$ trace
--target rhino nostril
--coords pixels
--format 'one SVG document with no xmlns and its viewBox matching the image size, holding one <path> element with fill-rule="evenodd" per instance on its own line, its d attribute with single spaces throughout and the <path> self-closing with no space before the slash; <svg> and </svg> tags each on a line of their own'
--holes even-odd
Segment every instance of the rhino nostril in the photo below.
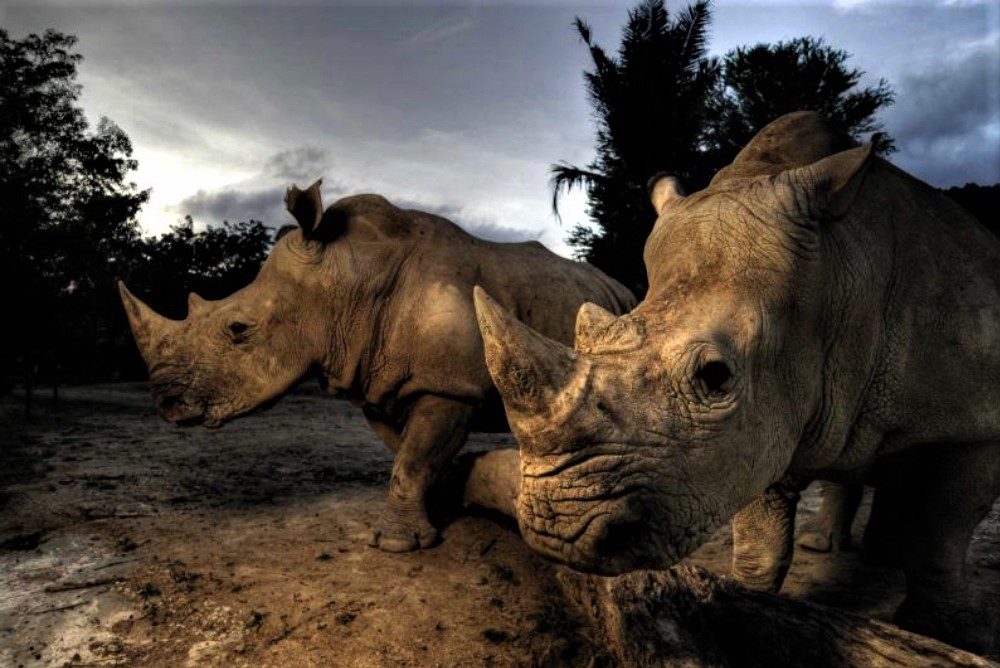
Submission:
<svg viewBox="0 0 1000 668">
<path fill-rule="evenodd" d="M 637 544 L 642 544 L 642 541 L 648 538 L 648 529 L 643 521 L 628 521 L 620 523 L 611 524 L 607 528 L 604 536 L 600 538 L 597 545 L 598 553 L 607 557 L 612 557 L 626 553 L 631 552 Z"/>
<path fill-rule="evenodd" d="M 157 407 L 162 410 L 168 410 L 176 407 L 180 404 L 183 403 L 181 394 L 169 394 L 165 395 L 160 395 L 157 399 Z"/>
</svg>

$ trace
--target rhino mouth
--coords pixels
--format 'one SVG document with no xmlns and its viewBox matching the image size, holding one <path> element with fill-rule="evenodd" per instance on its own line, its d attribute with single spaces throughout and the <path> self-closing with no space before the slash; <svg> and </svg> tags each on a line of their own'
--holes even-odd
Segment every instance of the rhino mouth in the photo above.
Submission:
<svg viewBox="0 0 1000 668">
<path fill-rule="evenodd" d="M 657 464 L 644 458 L 623 459 L 621 452 L 625 445 L 601 444 L 596 452 L 578 453 L 565 460 L 546 465 L 536 460 L 523 469 L 517 514 L 522 534 L 529 545 L 543 556 L 582 572 L 611 576 L 641 569 L 664 569 L 672 566 L 698 547 L 703 528 L 693 512 L 687 512 L 689 490 L 677 489 L 665 496 L 649 485 Z"/>
<path fill-rule="evenodd" d="M 677 562 L 675 550 L 661 540 L 655 531 L 643 494 L 639 491 L 609 500 L 592 500 L 571 514 L 576 517 L 575 521 L 555 527 L 534 512 L 539 506 L 537 496 L 534 501 L 528 498 L 534 490 L 522 487 L 519 517 L 522 534 L 529 545 L 545 557 L 579 571 L 601 575 L 612 576 L 639 569 L 666 568 Z M 543 501 L 541 506 L 552 509 L 553 504 Z"/>
<path fill-rule="evenodd" d="M 203 402 L 193 401 L 183 393 L 156 393 L 156 406 L 162 418 L 169 422 L 182 426 L 191 426 L 205 423 L 206 408 Z"/>
<path fill-rule="evenodd" d="M 190 389 L 169 383 L 153 384 L 152 389 L 155 405 L 161 417 L 168 422 L 184 427 L 201 425 L 210 428 L 217 428 L 236 417 L 247 414 L 267 411 L 281 399 L 281 395 L 270 398 L 256 405 L 242 408 L 231 403 L 217 403 L 205 397 L 200 396 Z"/>
<path fill-rule="evenodd" d="M 204 423 L 206 418 L 207 402 L 199 397 L 187 386 L 158 374 L 151 378 L 150 389 L 154 399 L 154 403 L 161 417 L 167 421 L 182 426 L 190 426 Z"/>
</svg>

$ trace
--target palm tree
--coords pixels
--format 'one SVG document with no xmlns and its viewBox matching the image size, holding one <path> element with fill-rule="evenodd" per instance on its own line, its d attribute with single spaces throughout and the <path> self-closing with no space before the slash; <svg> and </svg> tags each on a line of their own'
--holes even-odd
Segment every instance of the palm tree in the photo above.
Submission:
<svg viewBox="0 0 1000 668">
<path fill-rule="evenodd" d="M 642 247 L 656 218 L 645 193 L 645 183 L 654 173 L 666 171 L 677 175 L 693 188 L 705 185 L 713 172 L 706 160 L 704 137 L 708 121 L 710 93 L 716 87 L 721 73 L 718 60 L 707 58 L 706 38 L 710 15 L 710 0 L 699 0 L 671 19 L 662 0 L 644 0 L 630 11 L 617 57 L 609 55 L 593 41 L 589 26 L 578 17 L 574 27 L 589 51 L 594 68 L 584 73 L 585 82 L 597 121 L 596 143 L 597 159 L 583 169 L 563 162 L 551 166 L 552 204 L 557 217 L 560 196 L 574 187 L 585 187 L 588 198 L 588 214 L 600 229 L 576 225 L 567 241 L 576 248 L 577 257 L 593 263 L 641 295 L 646 291 L 646 277 L 642 262 Z"/>
</svg>

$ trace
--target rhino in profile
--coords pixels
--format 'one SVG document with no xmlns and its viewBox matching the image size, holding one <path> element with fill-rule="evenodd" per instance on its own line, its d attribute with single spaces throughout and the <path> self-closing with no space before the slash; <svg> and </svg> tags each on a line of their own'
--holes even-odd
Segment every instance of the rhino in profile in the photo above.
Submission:
<svg viewBox="0 0 1000 668">
<path fill-rule="evenodd" d="M 692 552 L 720 525 L 732 519 L 734 536 L 733 574 L 749 586 L 777 591 L 790 564 L 795 510 L 802 479 L 823 478 L 857 483 L 876 472 L 883 531 L 907 577 L 907 594 L 895 617 L 901 626 L 979 651 L 989 648 L 996 632 L 996 616 L 975 611 L 964 583 L 965 555 L 973 531 L 1000 494 L 1000 244 L 979 222 L 937 191 L 834 132 L 817 114 L 802 112 L 782 117 L 763 129 L 706 189 L 684 197 L 674 179 L 662 178 L 650 189 L 657 220 L 644 249 L 650 292 L 634 310 L 622 317 L 590 304 L 579 309 L 574 349 L 539 333 L 477 288 L 476 304 L 490 371 L 501 394 L 522 455 L 517 517 L 526 542 L 544 555 L 584 571 L 615 574 L 637 568 L 666 568 Z"/>
<path fill-rule="evenodd" d="M 306 191 L 290 188 L 285 203 L 299 226 L 279 239 L 253 282 L 222 301 L 207 301 L 191 293 L 187 318 L 181 321 L 161 317 L 120 284 L 121 295 L 135 340 L 149 370 L 151 390 L 161 416 L 174 423 L 200 423 L 211 428 L 276 400 L 309 373 L 316 373 L 329 392 L 344 395 L 359 405 L 374 431 L 395 453 L 386 511 L 374 531 L 372 543 L 387 551 L 406 551 L 433 545 L 438 535 L 426 514 L 424 493 L 447 461 L 460 449 L 475 421 L 505 425 L 502 405 L 486 369 L 472 301 L 473 285 L 484 285 L 516 315 L 556 340 L 571 342 L 576 309 L 588 299 L 620 314 L 636 304 L 629 290 L 590 265 L 561 258 L 536 242 L 505 244 L 475 238 L 451 222 L 431 214 L 398 208 L 379 195 L 359 195 L 343 198 L 323 210 L 319 180 Z"/>
</svg>

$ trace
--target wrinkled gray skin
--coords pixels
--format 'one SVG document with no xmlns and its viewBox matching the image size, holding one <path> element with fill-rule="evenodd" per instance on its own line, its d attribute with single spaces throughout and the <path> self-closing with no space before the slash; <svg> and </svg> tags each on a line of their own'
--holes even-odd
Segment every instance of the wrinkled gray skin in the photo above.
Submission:
<svg viewBox="0 0 1000 668">
<path fill-rule="evenodd" d="M 277 399 L 309 372 L 317 373 L 330 392 L 345 395 L 361 406 L 374 431 L 395 453 L 387 510 L 374 532 L 373 543 L 388 551 L 404 551 L 432 545 L 438 536 L 426 515 L 424 493 L 445 464 L 461 446 L 474 422 L 506 429 L 502 405 L 486 369 L 472 302 L 473 284 L 485 285 L 507 309 L 556 340 L 571 342 L 576 309 L 588 299 L 621 314 L 636 304 L 629 290 L 589 265 L 560 258 L 537 243 L 497 244 L 472 237 L 451 222 L 426 213 L 399 209 L 377 194 L 345 197 L 323 211 L 318 182 L 307 190 L 291 189 L 285 201 L 300 227 L 280 238 L 252 284 L 218 302 L 190 295 L 188 318 L 179 322 L 162 318 L 120 286 L 132 330 L 150 372 L 151 389 L 162 416 L 173 422 L 216 426 Z"/>
<path fill-rule="evenodd" d="M 801 112 L 780 118 L 764 129 L 706 189 L 684 198 L 671 177 L 658 180 L 650 192 L 659 217 L 644 250 L 650 293 L 631 313 L 618 317 L 586 304 L 578 315 L 574 350 L 537 333 L 477 288 L 476 303 L 487 359 L 521 449 L 521 485 L 517 513 L 523 536 L 535 550 L 578 569 L 605 574 L 670 566 L 693 551 L 725 521 L 734 521 L 734 575 L 753 588 L 777 590 L 791 560 L 795 505 L 803 482 L 817 477 L 861 481 L 877 467 L 884 526 L 906 572 L 908 590 L 896 621 L 913 630 L 981 651 L 992 641 L 995 617 L 971 612 L 963 575 L 966 549 L 972 533 L 1000 491 L 1000 246 L 978 222 L 933 189 L 838 135 L 816 114 Z"/>
</svg>

